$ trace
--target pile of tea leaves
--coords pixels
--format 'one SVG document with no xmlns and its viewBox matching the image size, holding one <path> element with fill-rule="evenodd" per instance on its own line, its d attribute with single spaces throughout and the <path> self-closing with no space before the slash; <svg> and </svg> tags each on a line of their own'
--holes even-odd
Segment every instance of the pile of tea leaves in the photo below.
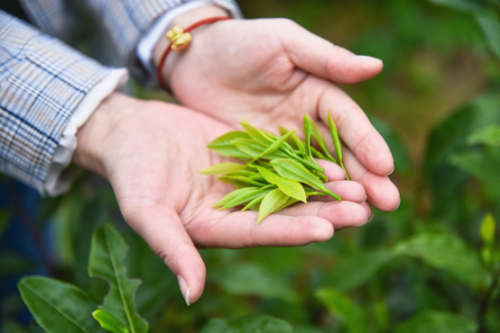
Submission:
<svg viewBox="0 0 500 333">
<path fill-rule="evenodd" d="M 285 128 L 280 128 L 280 137 L 264 130 L 255 128 L 245 119 L 240 123 L 245 131 L 234 131 L 224 134 L 208 144 L 208 148 L 221 155 L 238 159 L 242 164 L 230 162 L 214 165 L 200 172 L 206 175 L 221 175 L 217 179 L 223 182 L 231 184 L 237 189 L 224 197 L 213 207 L 223 210 L 243 205 L 242 212 L 249 209 L 258 210 L 258 223 L 271 214 L 300 201 L 306 203 L 309 196 L 328 195 L 340 201 L 341 197 L 326 188 L 324 184 L 328 179 L 324 174 L 324 169 L 318 165 L 315 158 L 323 159 L 339 164 L 345 172 L 342 157 L 341 145 L 336 126 L 328 112 L 328 123 L 335 149 L 337 159 L 333 157 L 329 151 L 326 139 L 317 126 L 308 115 L 304 116 L 304 131 L 305 137 L 303 141 L 295 134 L 296 130 L 290 131 Z M 314 148 L 311 144 L 313 139 L 319 149 Z"/>
</svg>

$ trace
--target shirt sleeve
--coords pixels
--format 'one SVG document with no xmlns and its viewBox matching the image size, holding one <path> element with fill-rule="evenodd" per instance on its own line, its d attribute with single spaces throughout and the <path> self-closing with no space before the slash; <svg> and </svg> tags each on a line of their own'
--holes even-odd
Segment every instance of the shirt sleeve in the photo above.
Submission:
<svg viewBox="0 0 500 333">
<path fill-rule="evenodd" d="M 84 122 L 104 97 L 123 83 L 127 75 L 126 70 L 105 67 L 77 52 L 55 39 L 47 36 L 0 10 L 0 171 L 35 188 L 43 195 L 54 195 L 66 190 L 69 185 L 59 184 L 60 173 L 69 162 L 75 145 L 74 136 L 77 127 Z"/>
</svg>

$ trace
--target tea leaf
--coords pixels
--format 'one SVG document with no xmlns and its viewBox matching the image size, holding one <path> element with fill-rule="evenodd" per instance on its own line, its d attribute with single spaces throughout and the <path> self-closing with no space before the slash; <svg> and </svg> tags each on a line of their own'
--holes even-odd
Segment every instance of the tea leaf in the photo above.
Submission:
<svg viewBox="0 0 500 333">
<path fill-rule="evenodd" d="M 298 138 L 296 134 L 292 134 L 287 140 L 286 142 L 294 149 L 298 150 L 299 152 L 300 153 L 305 155 L 306 152 L 305 149 L 303 142 Z M 283 127 L 280 127 L 279 131 L 282 136 L 283 136 L 290 132 L 289 130 Z"/>
<path fill-rule="evenodd" d="M 246 165 L 244 165 L 236 163 L 229 162 L 227 163 L 222 163 L 215 165 L 212 166 L 204 170 L 199 172 L 199 173 L 207 175 L 211 175 L 226 174 L 233 171 L 243 170 L 247 168 Z"/>
<path fill-rule="evenodd" d="M 250 201 L 251 201 L 257 197 L 261 196 L 264 193 L 268 194 L 269 190 L 268 189 L 256 188 L 243 188 L 245 189 L 240 189 L 238 195 L 231 200 L 218 210 L 223 210 L 238 206 Z"/>
<path fill-rule="evenodd" d="M 327 189 L 321 181 L 317 179 L 315 175 L 314 175 L 301 165 L 293 160 L 291 159 L 276 159 L 270 162 L 276 171 L 283 177 L 300 182 L 304 183 L 316 189 L 320 189 L 329 195 L 340 201 L 341 199 L 339 196 Z"/>
<path fill-rule="evenodd" d="M 252 138 L 259 142 L 260 142 L 267 145 L 268 144 L 272 141 L 260 131 L 249 123 L 246 118 L 243 118 L 243 120 L 240 124 L 246 131 L 250 136 Z"/>
<path fill-rule="evenodd" d="M 92 313 L 94 318 L 98 321 L 102 328 L 110 332 L 115 333 L 129 333 L 129 331 L 122 322 L 109 312 L 101 310 L 97 310 Z"/>
<path fill-rule="evenodd" d="M 259 210 L 257 223 L 259 223 L 266 217 L 270 214 L 276 211 L 280 207 L 287 202 L 289 196 L 284 193 L 278 188 L 277 188 L 266 195 L 261 204 Z"/>
<path fill-rule="evenodd" d="M 260 156 L 265 159 L 286 158 L 288 157 L 288 155 L 280 151 L 271 152 L 261 156 L 261 155 L 266 149 L 266 144 L 264 144 L 254 140 L 242 139 L 237 139 L 234 143 L 239 150 L 243 152 L 248 156 L 254 159 Z"/>
<path fill-rule="evenodd" d="M 248 203 L 247 204 L 241 211 L 245 211 L 262 202 L 266 195 L 273 190 L 277 188 L 275 187 L 271 189 L 266 189 L 264 190 L 256 197 Z"/>
<path fill-rule="evenodd" d="M 237 149 L 233 142 L 237 139 L 250 139 L 250 137 L 247 133 L 240 131 L 232 131 L 221 136 L 217 138 L 207 145 L 208 148 L 221 155 L 224 156 L 239 158 L 248 158 L 251 157 Z"/>
<path fill-rule="evenodd" d="M 342 169 L 344 170 L 346 177 L 347 180 L 350 180 L 349 176 L 343 164 L 343 161 L 341 144 L 337 128 L 331 116 L 331 110 L 329 110 L 328 115 L 328 122 L 331 134 L 338 160 L 338 162 Z"/>
<path fill-rule="evenodd" d="M 326 160 L 331 160 L 335 161 L 335 158 L 330 154 L 326 140 L 326 139 L 315 123 L 316 122 L 310 121 L 311 127 L 311 135 L 313 136 L 317 143 L 323 151 L 327 158 L 323 158 Z"/>
<path fill-rule="evenodd" d="M 305 140 L 305 144 L 306 156 L 312 160 L 313 160 L 313 157 L 311 151 L 311 130 L 312 132 L 311 125 L 311 119 L 306 114 L 304 117 L 304 128 Z"/>
<path fill-rule="evenodd" d="M 247 189 L 249 187 L 245 187 L 245 188 L 237 190 L 231 192 L 225 196 L 218 202 L 214 205 L 213 204 L 212 208 L 218 208 L 223 206 L 229 202 L 233 199 L 239 194 L 238 191 Z"/>
<path fill-rule="evenodd" d="M 283 192 L 289 196 L 294 198 L 303 202 L 307 202 L 305 193 L 302 185 L 296 181 L 285 178 L 278 175 L 266 169 L 261 167 L 257 167 L 259 172 L 269 183 L 277 185 L 280 189 Z"/>
<path fill-rule="evenodd" d="M 217 179 L 221 181 L 232 185 L 238 188 L 245 187 L 247 187 L 251 185 L 261 187 L 267 185 L 267 184 L 260 183 L 256 181 L 246 177 L 234 176 L 222 176 L 217 178 Z"/>
<path fill-rule="evenodd" d="M 252 163 L 261 158 L 272 153 L 273 153 L 279 149 L 289 136 L 295 133 L 295 129 L 294 131 L 288 133 L 275 141 L 261 153 L 253 158 L 250 163 Z"/>
</svg>

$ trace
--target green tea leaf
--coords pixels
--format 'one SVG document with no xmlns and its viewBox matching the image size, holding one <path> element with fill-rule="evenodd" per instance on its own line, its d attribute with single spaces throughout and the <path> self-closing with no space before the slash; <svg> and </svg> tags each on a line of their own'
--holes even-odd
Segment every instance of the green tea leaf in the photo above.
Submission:
<svg viewBox="0 0 500 333">
<path fill-rule="evenodd" d="M 283 320 L 263 315 L 251 315 L 249 316 L 235 318 L 221 319 L 220 318 L 211 320 L 201 331 L 200 333 L 290 333 L 294 332 L 293 328 L 290 324 Z"/>
<path fill-rule="evenodd" d="M 276 171 L 283 177 L 300 182 L 304 183 L 316 189 L 322 190 L 329 195 L 340 201 L 341 199 L 339 196 L 327 189 L 321 181 L 317 179 L 315 175 L 314 175 L 301 165 L 293 160 L 289 159 L 274 159 L 271 163 Z"/>
<path fill-rule="evenodd" d="M 224 156 L 239 158 L 249 158 L 250 156 L 240 151 L 234 144 L 234 140 L 239 139 L 250 139 L 250 136 L 246 133 L 242 131 L 233 131 L 225 134 L 219 137 L 207 145 L 207 147 L 221 155 Z"/>
<path fill-rule="evenodd" d="M 320 131 L 315 122 L 311 121 L 311 134 L 316 141 L 317 143 L 323 151 L 325 156 L 326 156 L 325 160 L 330 160 L 335 162 L 335 158 L 330 154 L 326 140 L 326 139 L 321 131 Z"/>
<path fill-rule="evenodd" d="M 266 195 L 261 204 L 259 210 L 258 219 L 257 223 L 259 223 L 266 217 L 270 214 L 277 211 L 281 206 L 287 202 L 289 196 L 284 193 L 278 188 L 277 188 Z"/>
<path fill-rule="evenodd" d="M 474 320 L 446 312 L 429 311 L 423 313 L 417 314 L 397 328 L 396 333 L 425 333 L 429 332 L 436 333 L 447 333 L 451 332 L 456 333 L 473 333 L 478 331 L 478 325 Z"/>
<path fill-rule="evenodd" d="M 268 153 L 264 155 L 262 153 L 267 149 L 265 144 L 259 142 L 254 140 L 242 139 L 237 139 L 234 143 L 238 149 L 254 159 L 258 157 L 266 159 L 287 158 L 288 156 L 287 154 L 280 151 L 276 151 Z"/>
<path fill-rule="evenodd" d="M 261 153 L 253 158 L 251 162 L 250 163 L 254 162 L 258 159 L 275 152 L 276 151 L 281 147 L 289 136 L 295 133 L 295 131 L 292 131 L 283 136 L 275 141 L 270 145 Z"/>
<path fill-rule="evenodd" d="M 115 229 L 108 224 L 96 230 L 92 239 L 88 270 L 91 277 L 97 277 L 106 280 L 109 284 L 110 288 L 108 293 L 99 309 L 110 313 L 123 323 L 131 333 L 144 333 L 148 332 L 148 325 L 137 313 L 135 308 L 134 297 L 135 293 L 141 282 L 139 279 L 129 279 L 126 274 L 126 269 L 124 263 L 125 254 L 128 250 L 128 246 Z"/>
<path fill-rule="evenodd" d="M 246 165 L 235 163 L 230 162 L 226 163 L 222 163 L 215 165 L 212 166 L 204 170 L 199 172 L 199 173 L 207 175 L 211 175 L 226 174 L 230 172 L 247 169 Z"/>
<path fill-rule="evenodd" d="M 260 204 L 267 195 L 270 192 L 275 189 L 277 188 L 275 187 L 273 188 L 267 189 L 263 189 L 263 190 L 259 195 L 249 202 L 248 203 L 241 211 L 245 211 L 249 209 L 250 209 L 258 204 Z"/>
<path fill-rule="evenodd" d="M 303 187 L 299 182 L 282 177 L 266 169 L 261 167 L 257 167 L 259 172 L 269 183 L 277 185 L 283 193 L 287 194 L 287 195 L 303 202 L 307 202 L 305 193 Z"/>
<path fill-rule="evenodd" d="M 115 333 L 129 333 L 129 331 L 121 321 L 120 321 L 114 316 L 108 312 L 101 310 L 97 310 L 92 313 L 94 318 L 98 321 L 102 328 L 110 332 Z"/>
<path fill-rule="evenodd" d="M 229 176 L 225 175 L 227 176 L 223 176 L 216 178 L 219 180 L 226 183 L 231 184 L 237 187 L 238 188 L 252 186 L 262 187 L 268 184 L 263 183 L 260 183 L 252 179 L 247 177 L 233 176 Z"/>
<path fill-rule="evenodd" d="M 239 192 L 238 195 L 228 202 L 222 207 L 218 210 L 223 210 L 238 206 L 253 200 L 254 199 L 268 193 L 270 190 L 261 188 L 257 188 L 251 187 L 253 188 L 246 188 L 235 191 L 235 192 Z"/>
<path fill-rule="evenodd" d="M 305 147 L 302 141 L 298 138 L 296 134 L 292 134 L 287 140 L 288 144 L 293 148 L 297 150 L 302 154 L 306 153 Z M 282 136 L 283 136 L 290 132 L 289 130 L 283 127 L 280 127 L 279 131 Z"/>
<path fill-rule="evenodd" d="M 313 160 L 313 158 L 311 150 L 311 134 L 312 128 L 310 116 L 304 115 L 304 121 L 303 119 L 304 125 L 305 145 L 306 155 L 309 159 Z"/>
<path fill-rule="evenodd" d="M 49 333 L 90 333 L 103 332 L 97 322 L 92 319 L 92 312 L 98 306 L 87 293 L 73 285 L 44 277 L 37 277 L 26 277 L 20 280 L 18 287 L 22 297 L 36 321 L 43 329 Z"/>
<path fill-rule="evenodd" d="M 321 288 L 315 291 L 315 297 L 326 306 L 331 314 L 345 325 L 349 333 L 365 333 L 369 331 L 367 326 L 366 317 L 363 309 L 346 296 L 334 289 L 328 288 Z"/>
<path fill-rule="evenodd" d="M 343 164 L 343 160 L 341 142 L 338 134 L 338 130 L 331 116 L 331 113 L 329 109 L 328 114 L 328 123 L 332 138 L 337 156 L 338 162 L 342 169 L 344 170 L 346 177 L 347 180 L 350 180 L 349 176 Z"/>
<path fill-rule="evenodd" d="M 250 136 L 252 138 L 257 141 L 266 145 L 267 145 L 273 141 L 270 139 L 265 135 L 258 129 L 253 126 L 248 122 L 246 118 L 243 118 L 243 120 L 240 124 L 246 131 Z"/>
</svg>

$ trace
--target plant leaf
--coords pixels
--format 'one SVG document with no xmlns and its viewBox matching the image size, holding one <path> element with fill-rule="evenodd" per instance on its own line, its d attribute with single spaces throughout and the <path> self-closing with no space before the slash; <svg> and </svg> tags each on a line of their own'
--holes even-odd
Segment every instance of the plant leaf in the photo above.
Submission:
<svg viewBox="0 0 500 333">
<path fill-rule="evenodd" d="M 69 333 L 90 333 L 103 332 L 97 322 L 92 319 L 92 312 L 98 306 L 87 293 L 73 285 L 44 277 L 33 276 L 22 278 L 18 284 L 18 288 L 25 303 L 33 315 L 36 321 L 43 329 L 49 333 L 58 333 L 62 332 Z"/>
<path fill-rule="evenodd" d="M 496 124 L 492 124 L 492 125 L 482 128 L 474 132 L 467 138 L 467 142 L 469 145 L 480 144 L 484 144 L 491 147 L 500 147 L 500 125 Z"/>
<path fill-rule="evenodd" d="M 258 219 L 257 223 L 259 223 L 266 217 L 270 214 L 276 211 L 276 209 L 280 207 L 287 202 L 289 196 L 284 193 L 278 188 L 266 194 L 260 206 L 258 215 Z"/>
<path fill-rule="evenodd" d="M 110 313 L 102 310 L 97 310 L 92 313 L 94 318 L 98 321 L 102 328 L 110 332 L 115 333 L 129 333 L 129 331 L 122 322 Z"/>
<path fill-rule="evenodd" d="M 289 196 L 306 203 L 307 202 L 305 192 L 303 186 L 299 182 L 282 177 L 266 169 L 261 167 L 257 167 L 259 172 L 269 183 L 277 185 L 281 191 Z"/>
<path fill-rule="evenodd" d="M 338 130 L 331 116 L 331 113 L 329 109 L 328 114 L 328 123 L 332 138 L 337 156 L 338 162 L 342 169 L 344 170 L 346 177 L 347 180 L 350 180 L 349 176 L 343 164 L 343 160 L 341 142 L 338 134 Z"/>
<path fill-rule="evenodd" d="M 311 160 L 313 160 L 313 158 L 311 150 L 311 130 L 312 132 L 311 120 L 309 116 L 305 115 L 304 116 L 304 121 L 303 119 L 304 125 L 305 144 L 306 156 Z"/>
<path fill-rule="evenodd" d="M 493 7 L 483 11 L 478 11 L 475 15 L 476 19 L 479 24 L 494 55 L 500 60 L 500 18 L 498 14 L 496 9 Z"/>
<path fill-rule="evenodd" d="M 118 320 L 124 323 L 128 330 L 132 333 L 144 333 L 148 332 L 148 325 L 137 313 L 135 308 L 134 297 L 136 291 L 141 282 L 139 279 L 129 279 L 126 274 L 126 269 L 124 263 L 125 254 L 128 250 L 128 246 L 116 230 L 108 224 L 95 230 L 92 240 L 88 269 L 90 277 L 97 277 L 106 280 L 109 284 L 110 289 L 102 305 L 98 308 L 114 315 Z"/>
<path fill-rule="evenodd" d="M 217 138 L 207 145 L 207 147 L 221 155 L 224 156 L 239 158 L 248 158 L 251 157 L 239 150 L 234 144 L 234 140 L 239 139 L 250 139 L 250 136 L 246 133 L 242 131 L 233 131 L 225 134 Z"/>
<path fill-rule="evenodd" d="M 292 134 L 287 140 L 288 144 L 294 149 L 298 150 L 301 154 L 305 154 L 306 153 L 304 143 L 298 138 L 296 134 Z M 279 131 L 282 136 L 283 136 L 290 132 L 289 130 L 283 127 L 280 127 Z"/>
<path fill-rule="evenodd" d="M 261 153 L 253 158 L 251 162 L 249 163 L 252 163 L 259 159 L 276 151 L 281 147 L 289 136 L 295 133 L 295 129 L 294 131 L 288 133 L 283 136 L 275 141 L 270 145 Z"/>
<path fill-rule="evenodd" d="M 334 289 L 328 288 L 321 288 L 315 291 L 316 298 L 322 302 L 328 309 L 331 314 L 342 322 L 347 328 L 349 333 L 365 333 L 369 331 L 367 326 L 365 312 L 364 314 L 363 309 L 346 296 Z"/>
<path fill-rule="evenodd" d="M 260 203 L 261 203 L 268 193 L 275 189 L 275 188 L 271 189 L 267 189 L 260 194 L 260 195 L 256 197 L 247 204 L 241 211 L 245 211 Z"/>
<path fill-rule="evenodd" d="M 280 151 L 276 151 L 272 152 L 262 155 L 262 154 L 266 149 L 266 144 L 264 144 L 254 140 L 242 139 L 237 139 L 234 143 L 238 149 L 254 159 L 258 157 L 266 159 L 287 158 L 288 156 L 287 154 Z"/>
<path fill-rule="evenodd" d="M 326 156 L 325 160 L 330 160 L 336 162 L 335 158 L 330 154 L 326 140 L 326 139 L 321 131 L 320 131 L 315 122 L 311 121 L 311 134 L 316 141 L 317 143 L 323 151 L 325 156 Z"/>
<path fill-rule="evenodd" d="M 262 195 L 262 194 L 266 194 L 270 191 L 267 189 L 259 188 L 255 188 L 254 187 L 250 188 L 246 188 L 238 190 L 239 194 L 228 202 L 222 207 L 218 210 L 223 210 L 238 206 L 251 201 L 256 198 Z"/>
<path fill-rule="evenodd" d="M 484 218 L 481 224 L 480 231 L 480 235 L 483 242 L 487 247 L 492 248 L 493 248 L 494 243 L 495 239 L 495 222 L 492 214 L 488 213 Z"/>
<path fill-rule="evenodd" d="M 254 186 L 261 187 L 266 185 L 268 185 L 264 183 L 260 183 L 252 179 L 247 177 L 233 176 L 229 176 L 225 175 L 227 176 L 223 176 L 216 178 L 219 180 L 226 183 L 231 184 L 237 187 L 243 187 Z"/>
<path fill-rule="evenodd" d="M 270 139 L 259 130 L 250 124 L 246 118 L 243 118 L 243 121 L 239 123 L 246 131 L 250 137 L 257 141 L 266 145 L 267 145 L 273 141 Z"/>
<path fill-rule="evenodd" d="M 226 174 L 230 172 L 247 169 L 246 165 L 230 162 L 226 163 L 222 163 L 215 165 L 212 166 L 204 170 L 199 172 L 200 174 L 211 175 Z"/>
<path fill-rule="evenodd" d="M 276 171 L 283 177 L 300 182 L 304 183 L 316 189 L 322 190 L 329 195 L 340 201 L 341 199 L 340 197 L 326 188 L 323 183 L 319 180 L 310 172 L 300 164 L 291 159 L 274 159 L 271 163 Z"/>
</svg>

